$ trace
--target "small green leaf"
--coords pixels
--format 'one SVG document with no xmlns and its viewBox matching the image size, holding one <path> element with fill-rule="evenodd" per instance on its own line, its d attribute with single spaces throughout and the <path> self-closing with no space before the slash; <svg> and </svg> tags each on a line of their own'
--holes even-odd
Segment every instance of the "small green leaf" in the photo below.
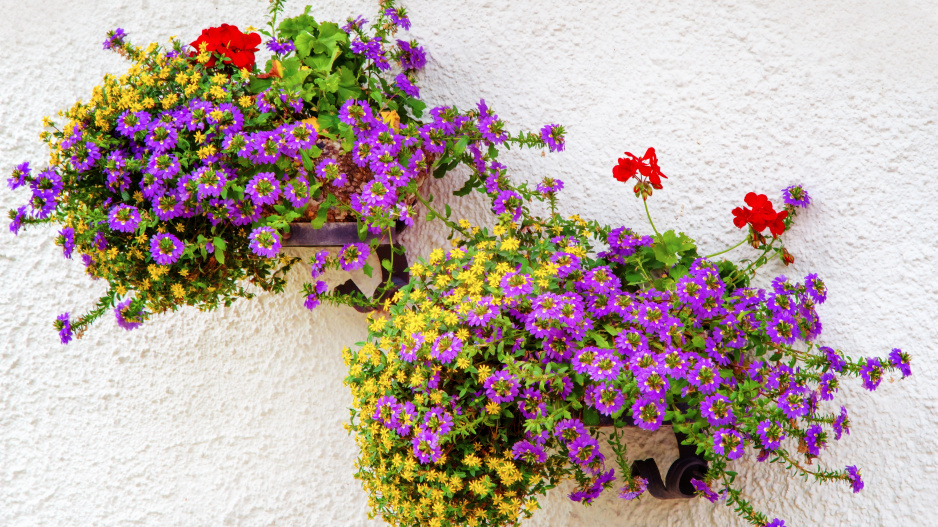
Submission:
<svg viewBox="0 0 938 527">
<path fill-rule="evenodd" d="M 225 259 L 224 252 L 216 247 L 214 253 L 215 258 L 218 262 L 219 263 L 223 265 L 225 264 Z"/>
<path fill-rule="evenodd" d="M 371 278 L 373 273 L 373 269 L 369 264 L 365 264 L 363 268 L 363 270 L 364 274 L 370 278 Z"/>
</svg>

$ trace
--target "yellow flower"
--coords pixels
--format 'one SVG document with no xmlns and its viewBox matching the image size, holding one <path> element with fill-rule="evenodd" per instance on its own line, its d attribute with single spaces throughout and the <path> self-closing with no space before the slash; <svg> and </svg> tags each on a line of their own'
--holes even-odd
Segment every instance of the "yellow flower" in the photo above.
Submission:
<svg viewBox="0 0 938 527">
<path fill-rule="evenodd" d="M 197 154 L 201 159 L 205 159 L 215 154 L 217 150 L 214 145 L 207 145 L 197 150 Z"/>
<path fill-rule="evenodd" d="M 514 238 L 509 238 L 502 241 L 500 247 L 503 250 L 508 251 L 512 251 L 517 250 L 520 245 L 519 241 Z"/>
<path fill-rule="evenodd" d="M 463 459 L 463 464 L 469 467 L 476 468 L 481 467 L 482 463 L 480 458 L 473 454 L 467 454 Z"/>
<path fill-rule="evenodd" d="M 183 287 L 178 283 L 174 283 L 171 287 L 172 294 L 177 298 L 183 298 L 185 295 L 185 291 Z"/>
<path fill-rule="evenodd" d="M 487 413 L 491 415 L 497 415 L 500 411 L 500 405 L 491 400 L 485 407 Z"/>
<path fill-rule="evenodd" d="M 125 292 L 127 291 L 126 287 L 122 285 L 118 285 L 115 289 L 116 293 L 120 296 L 122 296 L 127 293 Z"/>
<path fill-rule="evenodd" d="M 254 98 L 250 96 L 243 96 L 238 99 L 238 101 L 240 106 L 244 108 L 248 108 L 254 104 Z"/>
</svg>

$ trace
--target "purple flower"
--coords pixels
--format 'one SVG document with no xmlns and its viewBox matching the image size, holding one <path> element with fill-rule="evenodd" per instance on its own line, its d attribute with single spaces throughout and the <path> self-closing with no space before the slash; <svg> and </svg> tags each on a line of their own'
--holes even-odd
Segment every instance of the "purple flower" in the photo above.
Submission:
<svg viewBox="0 0 938 527">
<path fill-rule="evenodd" d="M 555 152 L 563 151 L 565 146 L 564 128 L 562 126 L 555 124 L 550 124 L 545 126 L 540 130 L 542 139 L 549 148 L 550 151 Z"/>
<path fill-rule="evenodd" d="M 826 359 L 830 364 L 832 369 L 836 372 L 842 372 L 846 365 L 846 361 L 833 349 L 829 347 L 819 347 L 819 350 L 825 353 Z"/>
<path fill-rule="evenodd" d="M 817 274 L 808 274 L 805 280 L 805 286 L 809 295 L 818 304 L 823 304 L 826 299 L 827 293 L 826 287 L 823 281 L 819 279 Z"/>
<path fill-rule="evenodd" d="M 371 249 L 367 243 L 353 243 L 344 246 L 338 254 L 338 258 L 341 268 L 347 271 L 354 271 L 363 268 L 367 260 L 371 254 Z"/>
<path fill-rule="evenodd" d="M 864 484 L 861 478 L 859 469 L 855 466 L 846 466 L 846 473 L 848 481 L 852 484 L 853 492 L 857 493 L 864 488 Z"/>
<path fill-rule="evenodd" d="M 64 256 L 68 259 L 70 259 L 75 246 L 74 239 L 74 229 L 70 227 L 65 227 L 57 233 L 63 238 L 63 250 Z"/>
<path fill-rule="evenodd" d="M 652 431 L 658 429 L 662 424 L 665 412 L 665 400 L 649 395 L 642 395 L 633 403 L 632 410 L 632 414 L 633 420 L 639 428 Z"/>
<path fill-rule="evenodd" d="M 707 394 L 714 392 L 721 381 L 715 364 L 707 358 L 699 361 L 689 374 L 687 380 L 701 392 Z"/>
<path fill-rule="evenodd" d="M 720 394 L 714 394 L 704 399 L 701 404 L 701 415 L 707 419 L 708 423 L 712 426 L 719 426 L 732 424 L 735 420 L 731 401 L 726 397 Z"/>
<path fill-rule="evenodd" d="M 317 278 L 324 272 L 326 261 L 327 256 L 328 258 L 328 251 L 318 251 L 314 256 L 310 258 L 311 270 L 311 278 Z"/>
<path fill-rule="evenodd" d="M 22 164 L 15 166 L 10 177 L 7 181 L 8 186 L 11 190 L 15 190 L 25 185 L 30 176 L 30 172 L 29 162 L 24 162 Z"/>
<path fill-rule="evenodd" d="M 630 481 L 629 485 L 623 487 L 619 495 L 620 498 L 630 501 L 637 498 L 647 490 L 647 485 L 648 483 L 646 478 L 635 476 Z"/>
<path fill-rule="evenodd" d="M 453 427 L 453 417 L 441 407 L 434 406 L 425 416 L 424 421 L 426 428 L 442 437 L 451 431 Z"/>
<path fill-rule="evenodd" d="M 730 429 L 718 429 L 713 437 L 714 452 L 720 455 L 726 455 L 728 459 L 732 460 L 737 459 L 743 455 L 744 451 L 744 446 L 742 437 L 737 431 Z"/>
<path fill-rule="evenodd" d="M 212 197 L 219 197 L 227 182 L 224 171 L 219 168 L 212 166 L 203 166 L 196 171 L 194 175 L 198 183 L 197 190 L 197 195 L 199 200 L 203 200 Z"/>
<path fill-rule="evenodd" d="M 417 360 L 419 352 L 426 339 L 420 333 L 412 333 L 409 340 L 404 340 L 399 351 L 399 356 L 402 361 L 409 362 L 413 362 Z"/>
<path fill-rule="evenodd" d="M 861 369 L 860 374 L 863 380 L 864 387 L 870 391 L 875 391 L 882 379 L 883 368 L 879 359 L 877 358 L 868 358 L 865 364 Z"/>
<path fill-rule="evenodd" d="M 528 464 L 543 463 L 547 461 L 547 454 L 543 448 L 526 440 L 523 440 L 513 444 L 512 451 L 514 459 L 521 459 Z"/>
<path fill-rule="evenodd" d="M 405 73 L 399 73 L 395 78 L 395 83 L 400 90 L 407 95 L 415 98 L 419 98 L 419 88 L 412 84 L 410 80 Z"/>
<path fill-rule="evenodd" d="M 108 216 L 108 225 L 111 230 L 127 233 L 134 232 L 139 224 L 141 218 L 137 209 L 129 205 L 121 204 L 112 208 Z"/>
<path fill-rule="evenodd" d="M 777 344 L 785 344 L 789 345 L 793 343 L 795 339 L 795 334 L 796 322 L 786 313 L 773 313 L 773 317 L 766 325 L 767 332 L 772 341 Z"/>
<path fill-rule="evenodd" d="M 892 365 L 900 370 L 903 376 L 903 378 L 911 375 L 910 356 L 902 351 L 898 348 L 894 348 L 889 355 L 889 360 Z"/>
<path fill-rule="evenodd" d="M 670 386 L 670 384 L 665 374 L 653 366 L 648 368 L 643 368 L 636 372 L 636 379 L 640 393 L 654 396 L 663 397 Z"/>
<path fill-rule="evenodd" d="M 765 525 L 765 527 L 786 527 L 784 521 L 777 518 L 774 518 L 772 521 Z"/>
<path fill-rule="evenodd" d="M 103 49 L 106 50 L 110 49 L 113 47 L 119 47 L 123 45 L 126 34 L 122 28 L 117 28 L 114 30 L 108 31 L 107 35 L 107 39 L 103 43 Z"/>
<path fill-rule="evenodd" d="M 411 28 L 411 21 L 407 18 L 405 10 L 401 8 L 396 9 L 390 8 L 385 10 L 384 14 L 389 17 L 391 23 L 406 31 Z"/>
<path fill-rule="evenodd" d="M 431 358 L 438 360 L 444 364 L 449 363 L 456 358 L 458 354 L 462 349 L 463 343 L 461 339 L 457 338 L 453 332 L 447 332 L 437 338 L 432 345 L 430 354 Z"/>
<path fill-rule="evenodd" d="M 785 203 L 794 207 L 807 207 L 810 203 L 810 199 L 807 192 L 806 192 L 801 185 L 792 185 L 782 190 L 783 198 Z"/>
<path fill-rule="evenodd" d="M 833 399 L 833 394 L 839 389 L 839 382 L 837 377 L 833 373 L 827 372 L 821 375 L 819 384 L 821 400 L 829 401 Z"/>
<path fill-rule="evenodd" d="M 704 482 L 698 479 L 692 479 L 691 482 L 692 485 L 699 495 L 707 499 L 712 503 L 714 503 L 719 500 L 721 496 L 717 494 Z"/>
<path fill-rule="evenodd" d="M 612 349 L 598 349 L 588 370 L 590 377 L 596 381 L 613 381 L 618 377 L 623 365 L 622 361 Z"/>
<path fill-rule="evenodd" d="M 267 226 L 254 228 L 249 237 L 250 242 L 249 248 L 257 255 L 269 258 L 274 258 L 278 255 L 281 245 L 280 236 L 274 228 Z"/>
<path fill-rule="evenodd" d="M 832 428 L 835 433 L 835 440 L 839 440 L 845 431 L 849 436 L 850 430 L 849 431 L 850 424 L 848 418 L 846 407 L 842 406 L 841 407 L 838 417 L 833 421 Z"/>
<path fill-rule="evenodd" d="M 415 455 L 421 463 L 426 464 L 433 463 L 440 459 L 442 452 L 439 445 L 439 436 L 428 430 L 422 430 L 412 439 L 413 451 Z"/>
<path fill-rule="evenodd" d="M 376 403 L 376 408 L 374 414 L 372 415 L 372 419 L 392 429 L 391 423 L 398 411 L 399 404 L 394 396 L 381 396 Z"/>
<path fill-rule="evenodd" d="M 246 193 L 257 206 L 270 205 L 274 204 L 280 196 L 280 186 L 278 180 L 273 172 L 260 172 L 253 177 L 247 185 L 245 189 Z"/>
<path fill-rule="evenodd" d="M 294 43 L 290 40 L 286 40 L 282 42 L 276 39 L 272 39 L 266 43 L 266 47 L 272 52 L 279 55 L 283 55 L 296 50 Z"/>
<path fill-rule="evenodd" d="M 594 463 L 601 463 L 603 460 L 603 456 L 600 452 L 599 443 L 596 439 L 585 433 L 580 435 L 569 444 L 569 459 L 583 468 L 587 469 Z"/>
<path fill-rule="evenodd" d="M 381 45 L 382 41 L 382 37 L 374 37 L 367 41 L 363 41 L 358 39 L 353 40 L 350 45 L 350 49 L 354 54 L 362 55 L 367 59 L 372 61 L 377 68 L 382 71 L 387 71 L 390 67 Z"/>
<path fill-rule="evenodd" d="M 353 30 L 361 29 L 369 21 L 361 16 L 359 16 L 354 19 L 348 18 L 346 25 L 341 28 L 344 32 L 349 33 Z"/>
<path fill-rule="evenodd" d="M 796 387 L 789 390 L 780 395 L 778 401 L 778 406 L 789 419 L 796 419 L 805 416 L 808 412 L 808 407 L 807 402 L 803 394 L 801 389 Z"/>
<path fill-rule="evenodd" d="M 549 177 L 546 177 L 537 185 L 536 190 L 545 197 L 555 195 L 564 189 L 564 184 L 561 180 Z"/>
<path fill-rule="evenodd" d="M 818 456 L 820 453 L 820 448 L 826 446 L 826 435 L 823 431 L 822 427 L 818 424 L 812 424 L 807 430 L 805 439 L 808 453 L 813 456 Z"/>
<path fill-rule="evenodd" d="M 508 403 L 514 401 L 518 394 L 519 380 L 514 376 L 505 370 L 501 370 L 486 378 L 483 384 L 488 398 L 497 403 Z"/>
<path fill-rule="evenodd" d="M 471 326 L 480 327 L 484 326 L 499 314 L 499 308 L 493 302 L 491 296 L 487 296 L 482 298 L 472 306 L 472 307 L 464 316 L 467 324 Z"/>
<path fill-rule="evenodd" d="M 785 437 L 784 429 L 776 422 L 765 420 L 760 422 L 757 428 L 757 433 L 765 450 L 774 451 L 779 447 L 781 442 Z"/>
<path fill-rule="evenodd" d="M 57 319 L 58 323 L 55 325 L 59 326 L 59 332 L 60 340 L 63 345 L 69 343 L 73 338 L 71 325 L 69 319 L 69 313 L 66 312 L 58 316 Z"/>
<path fill-rule="evenodd" d="M 133 299 L 127 299 L 118 304 L 114 311 L 116 320 L 118 325 L 126 330 L 132 330 L 142 325 L 143 321 L 143 314 L 142 310 L 129 311 Z"/>
<path fill-rule="evenodd" d="M 497 214 L 512 213 L 512 221 L 517 221 L 520 217 L 522 213 L 522 199 L 520 195 L 510 190 L 505 190 L 498 195 L 493 202 L 492 210 Z"/>
<path fill-rule="evenodd" d="M 165 233 L 158 234 L 151 239 L 150 249 L 151 255 L 159 265 L 169 265 L 174 263 L 179 259 L 183 252 L 185 247 L 184 243 L 171 234 Z"/>
<path fill-rule="evenodd" d="M 500 284 L 505 296 L 512 298 L 523 297 L 529 294 L 532 290 L 532 283 L 529 275 L 513 271 L 506 274 L 502 279 Z"/>
<path fill-rule="evenodd" d="M 610 383 L 604 383 L 597 386 L 593 393 L 593 402 L 598 412 L 604 415 L 611 416 L 620 410 L 625 402 L 625 398 L 623 392 Z"/>
<path fill-rule="evenodd" d="M 326 283 L 320 280 L 312 287 L 312 292 L 310 292 L 304 302 L 304 307 L 309 310 L 313 310 L 320 305 L 320 298 L 326 291 L 328 287 Z"/>
<path fill-rule="evenodd" d="M 398 434 L 403 436 L 409 434 L 412 426 L 416 422 L 417 416 L 417 412 L 415 406 L 409 400 L 401 405 L 398 406 L 398 412 L 393 419 L 392 424 L 395 430 Z"/>
<path fill-rule="evenodd" d="M 406 71 L 416 71 L 422 69 L 426 64 L 426 54 L 422 47 L 413 42 L 409 43 L 401 40 L 396 40 L 400 50 L 400 54 L 399 59 L 402 69 Z"/>
</svg>

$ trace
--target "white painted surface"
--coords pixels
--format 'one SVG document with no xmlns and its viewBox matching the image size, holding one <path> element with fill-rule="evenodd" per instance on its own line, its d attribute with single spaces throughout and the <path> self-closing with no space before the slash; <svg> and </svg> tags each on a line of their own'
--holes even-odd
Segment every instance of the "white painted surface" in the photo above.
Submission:
<svg viewBox="0 0 938 527">
<path fill-rule="evenodd" d="M 542 158 L 532 151 L 506 157 L 517 178 L 561 177 L 567 184 L 565 212 L 647 229 L 629 187 L 612 181 L 610 170 L 620 152 L 656 147 L 667 181 L 651 202 L 658 225 L 685 229 L 708 251 L 738 240 L 729 212 L 750 189 L 775 197 L 782 187 L 801 181 L 816 201 L 787 239 L 798 262 L 782 272 L 798 277 L 817 271 L 830 287 L 829 301 L 819 309 L 826 329 L 822 340 L 857 355 L 885 354 L 896 345 L 914 354 L 914 377 L 901 383 L 886 383 L 872 396 L 852 382 L 840 398 L 851 410 L 855 431 L 824 454 L 831 466 L 860 465 L 868 487 L 856 496 L 843 486 L 817 486 L 784 476 L 782 468 L 737 462 L 756 506 L 795 525 L 932 525 L 938 512 L 938 427 L 936 370 L 938 233 L 938 148 L 938 1 L 602 1 L 580 2 L 409 0 L 413 31 L 431 53 L 422 89 L 430 102 L 470 106 L 483 97 L 515 130 L 562 122 L 569 130 L 567 152 Z M 109 319 L 69 346 L 60 346 L 50 323 L 58 313 L 87 309 L 102 289 L 82 275 L 80 262 L 62 260 L 51 230 L 33 229 L 14 239 L 3 219 L 0 252 L 0 526 L 167 525 L 367 525 L 364 494 L 352 477 L 355 447 L 342 428 L 350 399 L 341 383 L 345 371 L 338 350 L 365 335 L 364 317 L 348 309 L 303 310 L 298 292 L 303 272 L 296 272 L 286 295 L 262 297 L 209 315 L 190 310 L 159 318 L 128 334 Z M 196 37 L 202 27 L 226 23 L 262 25 L 265 0 L 29 0 L 0 0 L 0 173 L 25 160 L 43 161 L 39 119 L 88 95 L 103 74 L 127 68 L 117 56 L 99 50 L 106 30 L 123 26 L 135 42 Z M 561 488 L 545 499 L 531 526 L 743 525 L 728 508 L 695 501 L 623 503 L 610 494 L 588 509 L 568 501 Z M 377 2 L 328 0 L 312 10 L 319 19 L 344 19 L 347 14 L 372 14 Z M 666 435 L 636 437 L 632 454 L 674 457 Z M 407 237 L 414 255 L 443 241 L 440 229 L 419 227 Z M 464 200 L 453 206 L 470 219 L 485 217 L 480 201 Z M 0 210 L 25 201 L 25 193 L 0 190 Z"/>
</svg>

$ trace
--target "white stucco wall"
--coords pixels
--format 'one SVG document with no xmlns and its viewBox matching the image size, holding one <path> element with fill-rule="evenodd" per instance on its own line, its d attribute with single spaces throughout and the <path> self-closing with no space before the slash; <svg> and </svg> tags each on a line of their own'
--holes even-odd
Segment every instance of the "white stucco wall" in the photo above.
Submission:
<svg viewBox="0 0 938 527">
<path fill-rule="evenodd" d="M 867 489 L 855 496 L 844 486 L 816 486 L 747 460 L 736 463 L 755 506 L 794 525 L 934 525 L 938 514 L 938 386 L 935 382 L 938 245 L 938 82 L 938 1 L 796 1 L 596 0 L 587 2 L 407 0 L 416 36 L 431 54 L 422 92 L 431 104 L 454 103 L 465 109 L 482 97 L 516 130 L 558 121 L 568 128 L 567 152 L 543 158 L 531 151 L 506 157 L 517 178 L 559 177 L 567 183 L 563 211 L 647 230 L 639 203 L 609 170 L 624 150 L 639 153 L 654 145 L 668 179 L 650 203 L 660 227 L 685 229 L 708 252 L 739 240 L 729 212 L 751 189 L 775 197 L 781 188 L 800 181 L 815 201 L 787 238 L 797 263 L 780 271 L 797 278 L 817 271 L 830 287 L 829 301 L 819 309 L 824 325 L 823 342 L 859 355 L 883 355 L 896 346 L 914 354 L 914 377 L 898 384 L 887 381 L 872 395 L 850 382 L 839 399 L 850 408 L 855 430 L 822 458 L 835 468 L 855 463 L 862 468 Z M 189 310 L 155 319 L 139 330 L 125 333 L 108 317 L 81 340 L 62 347 L 50 325 L 57 313 L 86 310 L 103 289 L 83 276 L 79 262 L 62 260 L 51 230 L 33 229 L 13 238 L 3 217 L 0 248 L 0 526 L 167 525 L 367 525 L 364 494 L 352 476 L 356 447 L 343 429 L 349 403 L 339 349 L 365 335 L 364 317 L 348 309 L 303 310 L 298 292 L 304 271 L 296 271 L 287 294 L 263 297 L 210 314 Z M 0 174 L 27 159 L 39 164 L 46 157 L 38 138 L 40 118 L 87 96 L 105 72 L 121 73 L 126 64 L 99 48 L 106 31 L 120 25 L 140 44 L 174 35 L 193 40 L 203 27 L 226 23 L 262 25 L 266 0 L 0 0 Z M 560 488 L 546 498 L 530 526 L 743 525 L 727 507 L 694 501 L 624 503 L 610 492 L 589 509 L 570 502 Z M 675 454 L 667 433 L 650 437 L 634 433 L 633 457 L 657 456 L 666 467 Z M 320 20 L 375 12 L 377 2 L 326 0 L 312 10 Z M 406 236 L 413 255 L 442 242 L 440 229 L 419 226 Z M 471 220 L 486 215 L 479 201 L 462 200 L 453 207 Z M 0 210 L 20 205 L 26 193 L 0 190 Z M 290 3 L 288 13 L 301 11 L 302 1 Z"/>
</svg>

